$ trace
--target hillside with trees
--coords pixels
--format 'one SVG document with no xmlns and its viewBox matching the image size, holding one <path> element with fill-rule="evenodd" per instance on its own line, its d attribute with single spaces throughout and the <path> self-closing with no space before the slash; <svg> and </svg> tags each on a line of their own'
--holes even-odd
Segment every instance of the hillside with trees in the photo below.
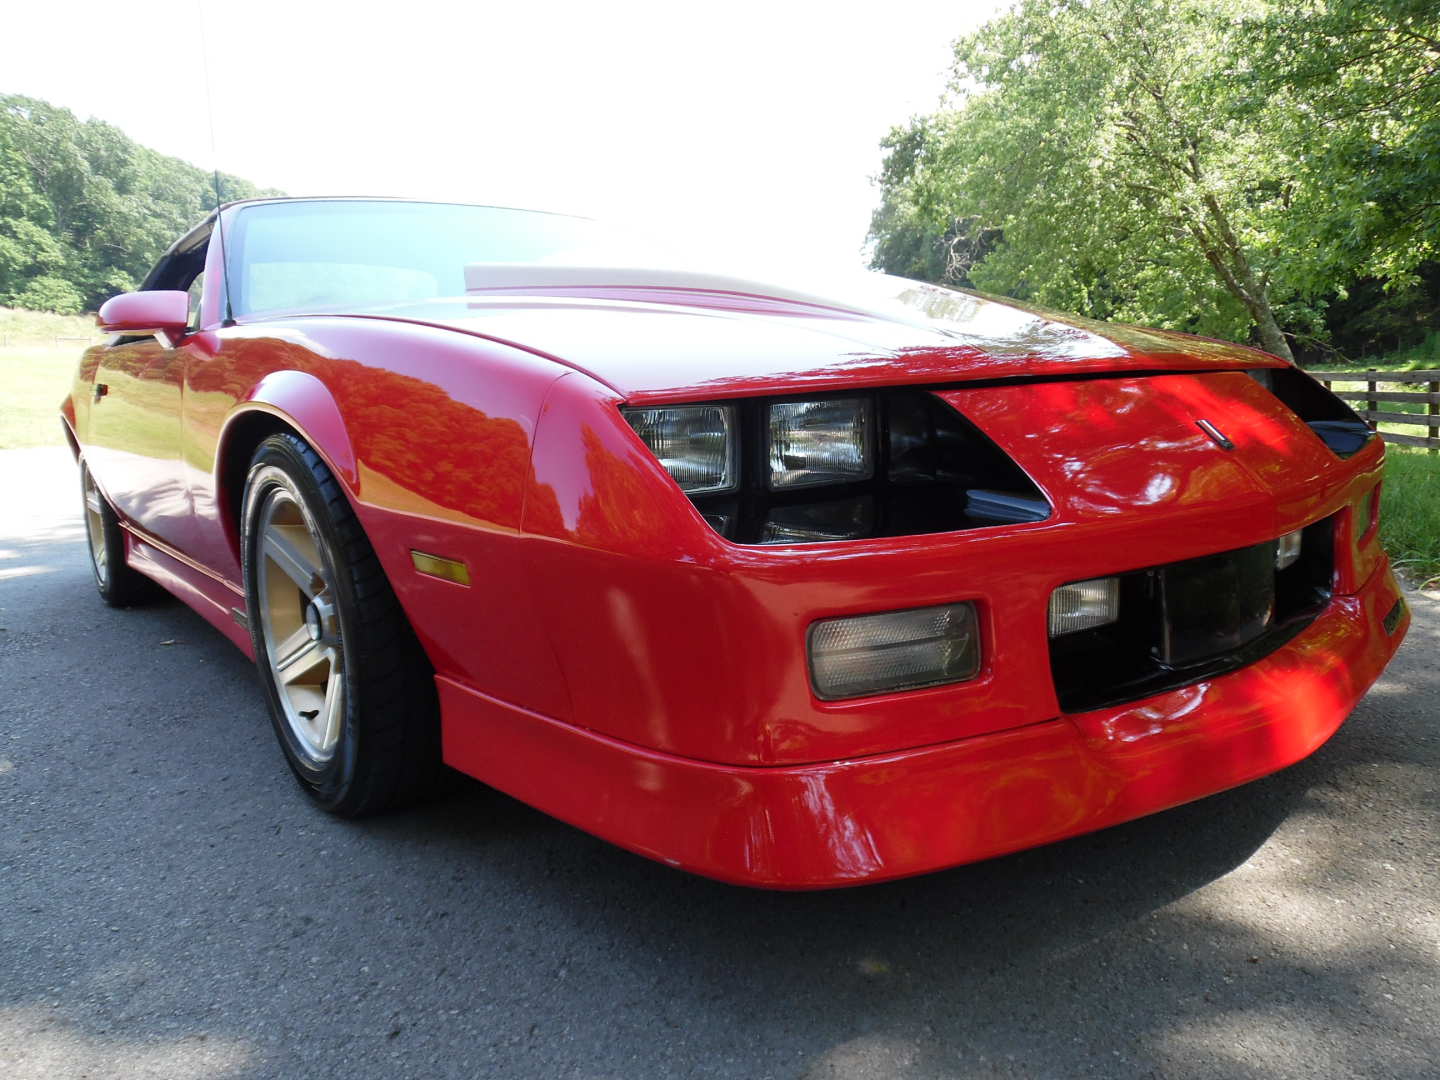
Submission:
<svg viewBox="0 0 1440 1080">
<path fill-rule="evenodd" d="M 66 314 L 94 309 L 110 296 L 136 287 L 164 249 L 216 205 L 216 175 L 142 146 L 111 125 L 94 119 L 80 120 L 69 110 L 21 96 L 0 95 L 0 304 Z M 249 182 L 221 173 L 219 179 L 220 196 L 225 201 L 265 194 Z"/>
<path fill-rule="evenodd" d="M 1269 5 L 1248 0 L 1025 0 L 958 42 L 946 107 L 893 130 L 885 142 L 881 205 L 871 223 L 876 268 L 961 285 L 1083 314 L 1255 342 L 1280 355 L 1321 355 L 1330 345 L 1355 353 L 1406 347 L 1436 328 L 1440 303 L 1440 8 L 1431 0 L 1323 0 Z"/>
</svg>

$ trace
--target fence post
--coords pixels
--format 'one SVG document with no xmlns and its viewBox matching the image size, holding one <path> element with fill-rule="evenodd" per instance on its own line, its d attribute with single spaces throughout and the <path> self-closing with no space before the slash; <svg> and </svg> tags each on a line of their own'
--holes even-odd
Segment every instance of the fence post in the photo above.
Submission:
<svg viewBox="0 0 1440 1080">
<path fill-rule="evenodd" d="M 1440 380 L 1432 380 L 1427 385 L 1427 390 L 1433 396 L 1427 406 L 1428 418 L 1427 437 L 1432 440 L 1440 439 Z M 1427 449 L 1428 454 L 1433 455 L 1440 454 L 1440 449 L 1433 445 Z"/>
<path fill-rule="evenodd" d="M 1367 381 L 1367 394 L 1372 396 L 1367 397 L 1366 404 L 1367 421 L 1372 429 L 1378 430 L 1378 421 L 1374 419 L 1373 415 L 1377 410 L 1377 403 L 1373 396 L 1376 392 L 1377 384 L 1375 380 L 1371 379 Z"/>
</svg>

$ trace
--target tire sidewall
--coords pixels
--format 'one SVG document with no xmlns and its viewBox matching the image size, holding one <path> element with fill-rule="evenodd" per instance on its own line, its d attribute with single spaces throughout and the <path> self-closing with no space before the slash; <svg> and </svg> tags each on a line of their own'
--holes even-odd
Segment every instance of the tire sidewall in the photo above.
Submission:
<svg viewBox="0 0 1440 1080">
<path fill-rule="evenodd" d="M 251 462 L 242 504 L 242 565 L 249 630 L 273 726 L 289 766 L 311 795 L 328 809 L 345 799 L 355 779 L 360 737 L 357 710 L 360 697 L 356 683 L 357 604 L 351 577 L 337 555 L 344 548 L 327 508 L 320 481 L 304 454 L 309 448 L 295 436 L 279 435 L 264 440 Z M 259 599 L 258 519 L 268 496 L 281 484 L 288 486 L 318 542 L 320 558 L 334 594 L 340 633 L 344 706 L 341 734 L 331 757 L 318 763 L 305 754 L 287 720 L 281 695 L 268 659 Z"/>
</svg>

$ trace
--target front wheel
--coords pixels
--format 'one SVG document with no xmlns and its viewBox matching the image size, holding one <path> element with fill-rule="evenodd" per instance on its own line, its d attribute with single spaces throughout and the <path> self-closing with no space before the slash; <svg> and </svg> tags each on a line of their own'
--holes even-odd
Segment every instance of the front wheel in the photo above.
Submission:
<svg viewBox="0 0 1440 1080">
<path fill-rule="evenodd" d="M 345 494 L 317 454 L 298 437 L 286 434 L 266 438 L 253 457 L 242 508 L 244 578 L 252 642 L 276 733 L 290 767 L 308 794 L 332 813 L 351 817 L 376 811 L 419 795 L 438 767 L 438 714 L 432 671 Z"/>
</svg>

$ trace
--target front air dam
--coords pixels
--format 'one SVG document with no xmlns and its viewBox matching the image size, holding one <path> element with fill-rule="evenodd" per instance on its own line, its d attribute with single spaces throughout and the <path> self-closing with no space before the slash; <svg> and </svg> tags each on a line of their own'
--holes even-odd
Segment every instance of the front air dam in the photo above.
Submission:
<svg viewBox="0 0 1440 1080">
<path fill-rule="evenodd" d="M 1393 656 L 1409 625 L 1408 611 L 1390 633 L 1383 624 L 1401 596 L 1388 564 L 1382 564 L 1357 595 L 1336 597 L 1310 627 L 1276 652 L 1244 669 L 1132 703 L 913 750 L 803 766 L 735 767 L 662 754 L 507 705 L 440 677 L 446 763 L 559 818 L 640 854 L 691 872 L 740 885 L 781 889 L 814 889 L 864 884 L 943 869 L 1092 831 L 1176 806 L 1275 772 L 1311 754 L 1335 732 Z"/>
</svg>

